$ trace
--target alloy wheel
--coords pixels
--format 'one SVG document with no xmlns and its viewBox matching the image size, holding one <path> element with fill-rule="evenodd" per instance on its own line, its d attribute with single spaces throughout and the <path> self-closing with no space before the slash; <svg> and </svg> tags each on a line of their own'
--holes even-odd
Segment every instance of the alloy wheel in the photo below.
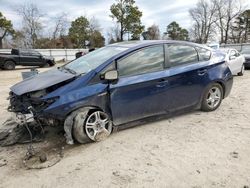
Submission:
<svg viewBox="0 0 250 188">
<path fill-rule="evenodd" d="M 207 97 L 206 102 L 207 100 L 207 105 L 212 109 L 216 108 L 219 104 L 221 100 L 222 95 L 221 90 L 217 87 L 212 87 L 209 91 Z"/>
<path fill-rule="evenodd" d="M 87 119 L 85 126 L 85 130 L 87 135 L 91 140 L 95 141 L 99 141 L 103 140 L 111 134 L 112 130 L 112 124 L 107 114 L 101 111 L 96 111 L 89 115 L 89 116 Z"/>
</svg>

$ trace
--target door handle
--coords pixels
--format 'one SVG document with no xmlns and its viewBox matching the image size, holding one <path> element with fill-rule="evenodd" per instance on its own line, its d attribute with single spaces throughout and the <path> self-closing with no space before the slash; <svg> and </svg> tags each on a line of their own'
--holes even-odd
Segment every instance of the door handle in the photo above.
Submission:
<svg viewBox="0 0 250 188">
<path fill-rule="evenodd" d="M 206 74 L 207 73 L 207 69 L 202 69 L 197 71 L 199 76 L 202 76 Z"/>
</svg>

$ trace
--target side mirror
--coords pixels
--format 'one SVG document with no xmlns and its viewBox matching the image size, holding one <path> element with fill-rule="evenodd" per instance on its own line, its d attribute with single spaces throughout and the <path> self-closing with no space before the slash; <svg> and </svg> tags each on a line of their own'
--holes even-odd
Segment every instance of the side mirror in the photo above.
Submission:
<svg viewBox="0 0 250 188">
<path fill-rule="evenodd" d="M 106 71 L 108 72 L 104 73 L 103 79 L 111 81 L 117 80 L 118 78 L 118 74 L 117 70 L 109 70 L 111 71 Z"/>
<path fill-rule="evenodd" d="M 230 60 L 232 60 L 236 59 L 236 56 L 232 55 L 231 57 L 230 55 Z"/>
</svg>

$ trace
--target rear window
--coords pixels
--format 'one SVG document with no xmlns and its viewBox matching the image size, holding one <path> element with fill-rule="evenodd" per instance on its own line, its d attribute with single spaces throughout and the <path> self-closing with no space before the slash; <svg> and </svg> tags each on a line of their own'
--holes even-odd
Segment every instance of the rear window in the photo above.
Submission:
<svg viewBox="0 0 250 188">
<path fill-rule="evenodd" d="M 173 66 L 176 66 L 184 64 L 193 63 L 198 62 L 198 56 L 197 52 L 194 47 L 185 45 L 181 45 L 171 44 L 167 46 L 168 50 L 170 64 Z"/>
</svg>

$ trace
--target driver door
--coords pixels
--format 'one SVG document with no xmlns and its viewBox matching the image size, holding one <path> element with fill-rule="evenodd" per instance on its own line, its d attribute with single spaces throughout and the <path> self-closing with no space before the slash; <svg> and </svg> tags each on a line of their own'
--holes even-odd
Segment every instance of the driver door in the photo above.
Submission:
<svg viewBox="0 0 250 188">
<path fill-rule="evenodd" d="M 164 99 L 162 93 L 164 93 L 169 82 L 163 78 L 168 74 L 164 67 L 165 60 L 164 45 L 156 45 L 154 46 L 144 48 L 132 53 L 121 59 L 117 61 L 117 66 L 119 75 L 119 79 L 116 83 L 110 84 L 110 90 L 111 108 L 113 119 L 114 124 L 118 125 L 154 115 L 164 113 L 164 108 L 161 101 L 166 99 Z"/>
</svg>

